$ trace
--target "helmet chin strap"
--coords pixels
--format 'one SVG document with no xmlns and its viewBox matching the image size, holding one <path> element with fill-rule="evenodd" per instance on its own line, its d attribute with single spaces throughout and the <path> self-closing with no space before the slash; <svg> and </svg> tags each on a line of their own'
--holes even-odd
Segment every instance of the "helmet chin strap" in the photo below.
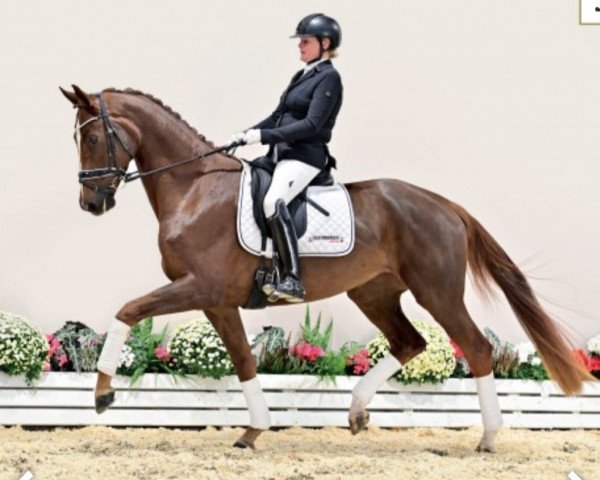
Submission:
<svg viewBox="0 0 600 480">
<path fill-rule="evenodd" d="M 322 38 L 318 38 L 319 44 L 319 56 L 314 58 L 314 59 L 307 62 L 307 65 L 309 65 L 313 63 L 322 59 L 323 53 L 327 50 L 324 50 L 322 42 Z"/>
</svg>

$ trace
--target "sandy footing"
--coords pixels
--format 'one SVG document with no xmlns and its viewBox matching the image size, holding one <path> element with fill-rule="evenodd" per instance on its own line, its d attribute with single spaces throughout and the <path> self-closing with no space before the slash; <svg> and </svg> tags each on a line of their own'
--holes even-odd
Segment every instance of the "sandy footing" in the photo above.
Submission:
<svg viewBox="0 0 600 480">
<path fill-rule="evenodd" d="M 415 429 L 381 429 L 374 427 L 353 437 L 348 429 L 330 428 L 319 429 L 293 428 L 264 433 L 257 441 L 257 451 L 234 449 L 231 445 L 244 431 L 240 428 L 190 430 L 158 428 L 127 428 L 89 427 L 73 429 L 31 430 L 18 427 L 0 427 L 0 480 L 17 480 L 29 469 L 34 475 L 34 480 L 50 479 L 57 480 L 85 479 L 90 480 L 160 479 L 271 480 L 377 480 L 381 479 L 476 480 L 504 479 L 511 480 L 562 480 L 573 469 L 585 480 L 600 480 L 600 431 L 537 431 L 505 429 L 498 434 L 498 454 L 482 454 L 474 451 L 481 434 L 481 428 L 458 430 L 425 428 Z"/>
</svg>

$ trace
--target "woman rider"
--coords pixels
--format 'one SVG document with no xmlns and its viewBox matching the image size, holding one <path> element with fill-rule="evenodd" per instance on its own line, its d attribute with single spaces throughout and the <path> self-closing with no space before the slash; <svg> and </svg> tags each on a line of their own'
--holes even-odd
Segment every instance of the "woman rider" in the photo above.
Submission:
<svg viewBox="0 0 600 480">
<path fill-rule="evenodd" d="M 247 144 L 260 143 L 270 145 L 268 154 L 276 164 L 271 184 L 264 200 L 263 209 L 272 231 L 274 243 L 282 262 L 281 280 L 278 285 L 267 284 L 263 288 L 268 295 L 275 293 L 274 298 L 284 298 L 290 302 L 303 302 L 304 294 L 298 257 L 298 242 L 294 226 L 286 205 L 295 197 L 325 168 L 331 168 L 333 159 L 329 155 L 327 144 L 330 140 L 333 128 L 342 103 L 342 79 L 330 60 L 336 56 L 336 50 L 341 42 L 341 30 L 339 24 L 332 18 L 320 13 L 307 16 L 300 21 L 292 38 L 299 38 L 300 59 L 307 65 L 295 74 L 280 99 L 279 105 L 271 115 L 251 128 L 233 135 L 229 143 Z"/>
</svg>

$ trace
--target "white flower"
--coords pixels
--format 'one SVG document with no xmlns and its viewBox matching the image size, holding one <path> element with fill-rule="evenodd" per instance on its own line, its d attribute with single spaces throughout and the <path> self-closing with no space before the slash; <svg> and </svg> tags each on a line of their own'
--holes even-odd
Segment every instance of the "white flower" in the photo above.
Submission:
<svg viewBox="0 0 600 480">
<path fill-rule="evenodd" d="M 122 367 L 130 368 L 133 363 L 135 356 L 131 349 L 128 345 L 123 345 L 123 347 L 121 353 L 119 357 L 119 366 Z"/>
<path fill-rule="evenodd" d="M 541 359 L 539 357 L 535 356 L 534 356 L 531 361 L 531 365 L 533 366 L 537 366 L 541 364 Z"/>
<path fill-rule="evenodd" d="M 600 355 L 600 334 L 588 341 L 587 347 L 589 352 L 598 355 Z"/>
<path fill-rule="evenodd" d="M 406 382 L 412 382 L 435 381 L 440 382 L 449 377 L 454 370 L 456 363 L 452 347 L 438 326 L 418 321 L 411 322 L 427 342 L 426 350 L 406 363 L 395 376 Z M 389 350 L 389 344 L 381 332 L 377 337 L 367 344 L 372 364 L 376 364 Z"/>
</svg>

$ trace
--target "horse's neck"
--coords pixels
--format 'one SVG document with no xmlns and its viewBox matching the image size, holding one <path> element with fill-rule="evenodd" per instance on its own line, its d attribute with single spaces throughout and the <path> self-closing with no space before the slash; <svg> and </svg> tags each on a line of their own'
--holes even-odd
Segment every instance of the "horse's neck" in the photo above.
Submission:
<svg viewBox="0 0 600 480">
<path fill-rule="evenodd" d="M 211 147 L 187 127 L 171 118 L 159 118 L 148 116 L 138 123 L 143 140 L 136 154 L 136 163 L 139 171 L 145 172 L 172 164 L 210 150 Z M 187 164 L 175 167 L 166 171 L 149 175 L 142 179 L 149 200 L 158 219 L 165 218 L 169 216 L 176 210 L 194 182 L 207 171 L 218 169 L 235 169 L 239 164 L 233 159 L 219 155 L 215 155 L 206 158 L 193 161 Z M 164 112 L 159 112 L 163 115 L 169 115 Z"/>
</svg>

